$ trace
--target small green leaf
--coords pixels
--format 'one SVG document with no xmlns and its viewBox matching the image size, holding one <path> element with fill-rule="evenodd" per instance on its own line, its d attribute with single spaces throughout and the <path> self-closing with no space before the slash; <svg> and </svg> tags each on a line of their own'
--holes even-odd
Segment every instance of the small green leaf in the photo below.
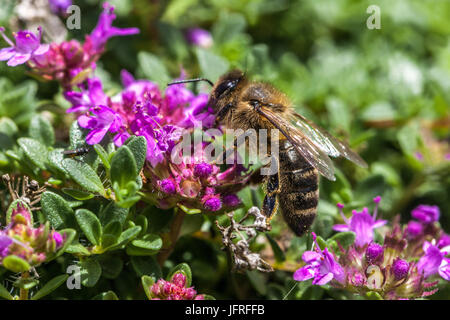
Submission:
<svg viewBox="0 0 450 320">
<path fill-rule="evenodd" d="M 13 300 L 14 298 L 2 284 L 0 284 L 0 297 L 1 297 L 8 300 Z"/>
<path fill-rule="evenodd" d="M 131 259 L 131 263 L 133 268 L 138 276 L 141 276 L 146 275 L 151 277 L 156 280 L 162 277 L 162 274 L 161 269 L 158 263 L 154 257 L 146 257 L 132 256 Z"/>
<path fill-rule="evenodd" d="M 374 291 L 370 291 L 366 293 L 367 298 L 370 300 L 383 300 L 383 299 L 379 293 Z"/>
<path fill-rule="evenodd" d="M 102 271 L 101 267 L 99 263 L 96 259 L 91 258 L 86 260 L 85 260 L 80 263 L 81 269 L 80 276 L 81 274 L 81 281 L 83 285 L 87 287 L 91 287 L 95 286 L 101 275 Z"/>
<path fill-rule="evenodd" d="M 93 300 L 119 300 L 119 299 L 116 294 L 112 291 L 111 290 L 106 292 L 101 293 L 93 298 Z"/>
<path fill-rule="evenodd" d="M 77 200 L 86 200 L 90 199 L 94 197 L 94 194 L 80 190 L 76 189 L 68 188 L 63 188 L 62 191 L 66 194 Z"/>
<path fill-rule="evenodd" d="M 114 248 L 119 247 L 125 244 L 130 241 L 134 238 L 140 233 L 141 229 L 141 227 L 139 226 L 135 226 L 130 228 L 129 228 L 122 232 L 117 242 L 118 244 L 114 246 Z"/>
<path fill-rule="evenodd" d="M 126 141 L 125 145 L 129 148 L 133 155 L 136 163 L 137 173 L 137 175 L 144 165 L 147 153 L 147 143 L 146 139 L 142 136 L 132 136 Z"/>
<path fill-rule="evenodd" d="M 121 258 L 117 256 L 105 254 L 106 255 L 101 255 L 97 258 L 101 266 L 102 270 L 102 277 L 104 277 L 108 279 L 114 279 L 118 277 L 121 272 L 123 268 L 123 262 Z"/>
<path fill-rule="evenodd" d="M 65 251 L 65 252 L 69 253 L 73 255 L 87 256 L 91 254 L 84 246 L 79 243 L 73 243 L 75 244 L 70 244 Z"/>
<path fill-rule="evenodd" d="M 152 255 L 157 253 L 161 249 L 162 245 L 162 239 L 158 235 L 154 234 L 146 234 L 143 239 L 138 239 L 132 240 L 130 244 L 126 247 L 126 253 L 129 255 L 141 256 L 148 255 Z"/>
<path fill-rule="evenodd" d="M 101 243 L 102 248 L 107 248 L 117 243 L 117 241 L 120 236 L 122 232 L 122 226 L 120 222 L 118 221 L 112 221 L 103 229 L 103 233 Z"/>
<path fill-rule="evenodd" d="M 191 269 L 187 263 L 181 263 L 172 268 L 167 277 L 167 278 L 170 282 L 175 274 L 180 272 L 184 274 L 186 277 L 186 287 L 190 287 L 192 282 L 192 274 Z"/>
<path fill-rule="evenodd" d="M 82 187 L 86 190 L 92 192 L 96 192 L 105 195 L 105 190 L 101 181 L 101 180 L 96 173 L 88 164 L 72 159 L 64 159 L 62 163 L 64 168 L 66 169 L 70 177 Z"/>
<path fill-rule="evenodd" d="M 55 229 L 58 229 L 66 227 L 71 227 L 75 226 L 74 213 L 72 209 L 69 205 L 67 201 L 57 194 L 49 191 L 47 191 L 42 194 L 41 199 L 41 203 L 42 211 Z"/>
<path fill-rule="evenodd" d="M 62 162 L 64 159 L 64 149 L 60 148 L 52 150 L 51 150 L 48 155 L 48 162 L 50 166 L 50 167 L 63 174 L 66 175 L 68 174 L 66 169 L 62 166 Z"/>
<path fill-rule="evenodd" d="M 2 263 L 5 268 L 13 272 L 23 272 L 28 271 L 31 267 L 28 263 L 28 262 L 21 258 L 15 255 L 10 255 L 5 258 L 4 258 Z"/>
<path fill-rule="evenodd" d="M 100 211 L 99 215 L 99 219 L 104 227 L 112 221 L 118 221 L 123 225 L 127 217 L 128 213 L 129 210 L 126 208 L 122 208 L 116 205 L 116 203 L 111 201 L 104 209 Z"/>
<path fill-rule="evenodd" d="M 108 155 L 104 148 L 99 144 L 95 144 L 93 147 L 94 149 L 97 153 L 101 160 L 103 164 L 106 169 L 110 169 L 111 165 L 110 164 Z"/>
<path fill-rule="evenodd" d="M 102 229 L 101 224 L 99 220 L 95 214 L 90 211 L 86 209 L 77 209 L 75 215 L 76 219 L 81 229 L 86 237 L 93 245 L 99 245 L 102 234 Z"/>
<path fill-rule="evenodd" d="M 41 115 L 37 115 L 32 118 L 30 123 L 29 130 L 29 136 L 34 139 L 35 139 L 48 146 L 52 146 L 55 142 L 55 136 L 53 128 L 49 121 Z"/>
<path fill-rule="evenodd" d="M 49 294 L 56 289 L 67 280 L 68 276 L 69 275 L 65 274 L 63 275 L 59 275 L 52 279 L 48 282 L 37 292 L 31 297 L 31 300 L 38 300 L 44 297 Z"/>
<path fill-rule="evenodd" d="M 210 51 L 197 47 L 195 52 L 196 52 L 198 62 L 203 76 L 211 81 L 215 82 L 221 75 L 228 71 L 229 67 L 229 63 L 221 57 L 215 54 Z"/>
<path fill-rule="evenodd" d="M 356 233 L 349 231 L 351 232 L 342 232 L 338 233 L 332 237 L 331 236 L 331 240 L 334 240 L 346 249 L 347 248 L 354 243 L 356 235 L 354 234 Z"/>
<path fill-rule="evenodd" d="M 140 196 L 133 196 L 121 201 L 117 202 L 117 205 L 120 207 L 125 208 L 129 208 L 133 205 L 140 200 Z"/>
<path fill-rule="evenodd" d="M 164 64 L 157 56 L 152 54 L 148 52 L 138 52 L 138 61 L 140 70 L 146 78 L 154 81 L 161 87 L 165 87 L 171 79 L 166 68 Z"/>
<path fill-rule="evenodd" d="M 147 276 L 148 275 L 143 275 L 141 278 L 141 282 L 145 293 L 148 299 L 151 300 L 152 298 L 151 292 L 151 288 L 155 282 L 153 277 Z M 132 259 L 134 258 L 133 256 Z"/>
<path fill-rule="evenodd" d="M 45 170 L 47 161 L 48 152 L 46 146 L 40 142 L 34 139 L 30 138 L 19 138 L 17 141 L 19 145 L 24 152 L 27 157 L 34 165 L 43 170 Z"/>
<path fill-rule="evenodd" d="M 111 160 L 111 167 L 110 174 L 112 183 L 118 182 L 120 189 L 125 189 L 130 181 L 133 182 L 136 180 L 137 172 L 136 162 L 132 153 L 128 147 L 124 145 L 118 149 Z"/>
</svg>

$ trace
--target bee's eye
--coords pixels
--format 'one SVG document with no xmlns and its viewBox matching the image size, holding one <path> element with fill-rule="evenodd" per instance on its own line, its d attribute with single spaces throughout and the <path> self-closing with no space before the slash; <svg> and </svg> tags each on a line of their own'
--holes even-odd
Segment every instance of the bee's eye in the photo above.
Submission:
<svg viewBox="0 0 450 320">
<path fill-rule="evenodd" d="M 237 83 L 237 81 L 235 80 L 228 80 L 224 81 L 218 85 L 215 91 L 216 92 L 216 96 L 219 97 L 229 90 L 233 90 Z"/>
</svg>

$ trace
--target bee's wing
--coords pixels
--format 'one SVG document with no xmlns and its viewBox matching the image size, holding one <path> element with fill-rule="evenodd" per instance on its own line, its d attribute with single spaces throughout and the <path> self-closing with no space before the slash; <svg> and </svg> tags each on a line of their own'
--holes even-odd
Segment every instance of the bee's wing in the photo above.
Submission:
<svg viewBox="0 0 450 320">
<path fill-rule="evenodd" d="M 367 164 L 358 154 L 351 150 L 347 143 L 341 141 L 334 137 L 328 132 L 299 114 L 295 113 L 294 116 L 296 119 L 295 123 L 302 133 L 308 137 L 311 141 L 315 145 L 330 156 L 335 157 L 342 156 L 362 167 L 367 168 Z"/>
<path fill-rule="evenodd" d="M 305 159 L 312 166 L 318 170 L 318 172 L 330 180 L 335 180 L 334 173 L 334 167 L 331 160 L 326 152 L 325 152 L 315 144 L 288 120 L 267 108 L 262 107 L 256 110 L 269 121 L 274 127 L 278 129 Z"/>
</svg>

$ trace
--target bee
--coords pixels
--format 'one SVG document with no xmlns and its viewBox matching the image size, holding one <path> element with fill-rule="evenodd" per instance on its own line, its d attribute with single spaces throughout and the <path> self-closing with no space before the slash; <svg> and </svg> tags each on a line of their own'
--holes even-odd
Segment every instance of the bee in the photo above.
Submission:
<svg viewBox="0 0 450 320">
<path fill-rule="evenodd" d="M 339 140 L 295 111 L 286 95 L 267 83 L 249 81 L 245 74 L 239 70 L 233 70 L 220 77 L 213 86 L 209 99 L 208 106 L 212 107 L 217 117 L 217 121 L 230 129 L 254 130 L 264 129 L 268 131 L 276 129 L 280 131 L 279 152 L 276 160 L 279 170 L 274 174 L 264 177 L 266 192 L 262 207 L 262 212 L 266 217 L 269 224 L 279 207 L 287 224 L 296 235 L 301 236 L 309 230 L 316 216 L 319 196 L 319 174 L 330 180 L 335 180 L 333 163 L 329 157 L 344 157 L 362 167 L 367 167 L 366 162 L 345 143 Z M 205 81 L 212 82 L 203 78 L 184 81 Z"/>
<path fill-rule="evenodd" d="M 65 150 L 63 153 L 63 154 L 68 156 L 68 157 L 72 158 L 76 156 L 81 156 L 86 154 L 90 151 L 89 148 L 85 147 L 81 147 L 73 150 Z"/>
</svg>

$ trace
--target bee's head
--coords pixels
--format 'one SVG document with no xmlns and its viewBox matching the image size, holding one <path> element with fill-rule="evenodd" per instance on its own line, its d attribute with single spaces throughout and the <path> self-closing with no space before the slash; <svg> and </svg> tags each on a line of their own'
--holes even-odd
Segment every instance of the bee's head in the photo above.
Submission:
<svg viewBox="0 0 450 320">
<path fill-rule="evenodd" d="M 216 113 L 220 111 L 226 104 L 228 104 L 236 92 L 236 91 L 246 80 L 245 74 L 240 70 L 235 69 L 229 72 L 220 77 L 213 87 L 210 97 L 208 105 L 212 107 Z"/>
</svg>

